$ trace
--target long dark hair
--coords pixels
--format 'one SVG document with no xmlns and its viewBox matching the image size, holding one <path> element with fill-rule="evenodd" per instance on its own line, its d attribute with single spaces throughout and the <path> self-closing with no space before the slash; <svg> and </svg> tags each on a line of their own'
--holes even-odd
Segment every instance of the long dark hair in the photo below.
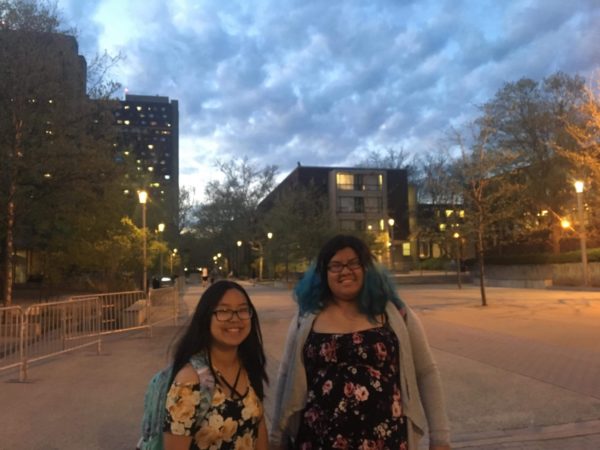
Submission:
<svg viewBox="0 0 600 450">
<path fill-rule="evenodd" d="M 250 334 L 238 347 L 238 354 L 242 363 L 248 374 L 251 385 L 261 400 L 264 398 L 264 392 L 263 381 L 268 384 L 268 378 L 265 368 L 266 359 L 263 348 L 262 337 L 257 312 L 244 288 L 237 283 L 227 280 L 220 280 L 209 286 L 202 295 L 189 325 L 175 347 L 173 362 L 173 378 L 189 361 L 192 356 L 199 353 L 203 354 L 208 360 L 212 339 L 210 328 L 213 312 L 220 301 L 228 290 L 234 289 L 243 294 L 252 313 Z"/>
<path fill-rule="evenodd" d="M 299 306 L 300 314 L 309 313 L 315 313 L 324 308 L 332 299 L 332 293 L 327 281 L 327 267 L 331 259 L 336 253 L 345 248 L 352 248 L 357 255 L 364 272 L 364 283 L 358 295 L 357 302 L 360 311 L 372 320 L 384 312 L 387 302 L 392 301 L 397 307 L 402 307 L 403 303 L 398 295 L 394 284 L 383 267 L 377 263 L 374 256 L 365 242 L 355 236 L 340 234 L 332 238 L 324 244 L 319 253 L 315 264 L 311 265 L 294 289 L 294 297 Z"/>
</svg>

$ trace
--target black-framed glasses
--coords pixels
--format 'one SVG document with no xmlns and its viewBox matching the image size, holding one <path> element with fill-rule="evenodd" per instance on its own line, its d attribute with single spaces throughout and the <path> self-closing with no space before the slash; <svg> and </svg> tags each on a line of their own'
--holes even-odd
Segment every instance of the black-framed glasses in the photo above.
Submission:
<svg viewBox="0 0 600 450">
<path fill-rule="evenodd" d="M 233 319 L 234 314 L 237 315 L 238 319 L 243 320 L 249 320 L 252 316 L 252 309 L 245 307 L 247 308 L 241 308 L 236 310 L 224 309 L 214 310 L 213 313 L 218 321 L 229 321 Z"/>
<path fill-rule="evenodd" d="M 346 267 L 352 271 L 356 270 L 362 267 L 362 265 L 359 259 L 356 258 L 349 261 L 345 264 L 337 261 L 331 262 L 327 267 L 328 271 L 334 273 L 338 273 L 342 272 L 345 267 Z"/>
</svg>

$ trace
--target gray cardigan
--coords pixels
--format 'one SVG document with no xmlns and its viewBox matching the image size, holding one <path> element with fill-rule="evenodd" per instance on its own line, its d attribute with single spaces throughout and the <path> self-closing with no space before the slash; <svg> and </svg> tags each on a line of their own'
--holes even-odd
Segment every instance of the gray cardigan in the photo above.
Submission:
<svg viewBox="0 0 600 450">
<path fill-rule="evenodd" d="M 420 321 L 410 308 L 406 308 L 407 316 L 405 321 L 392 301 L 387 303 L 386 310 L 389 325 L 395 333 L 399 341 L 400 379 L 403 412 L 408 420 L 408 442 L 409 450 L 415 450 L 428 427 L 430 443 L 438 445 L 449 445 L 449 429 L 439 374 Z M 295 437 L 299 428 L 300 416 L 304 408 L 307 394 L 306 376 L 302 353 L 304 344 L 316 316 L 315 314 L 307 314 L 301 317 L 296 314 L 290 326 L 280 366 L 274 403 L 273 422 L 270 437 L 271 448 L 279 449 L 284 448 L 288 436 Z"/>
</svg>

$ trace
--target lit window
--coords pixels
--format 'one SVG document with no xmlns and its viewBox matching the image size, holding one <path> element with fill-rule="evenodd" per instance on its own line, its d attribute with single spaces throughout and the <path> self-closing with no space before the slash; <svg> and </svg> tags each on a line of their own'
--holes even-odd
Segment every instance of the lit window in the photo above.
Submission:
<svg viewBox="0 0 600 450">
<path fill-rule="evenodd" d="M 123 192 L 125 195 L 129 194 L 130 191 L 128 189 L 124 189 Z"/>
<path fill-rule="evenodd" d="M 166 175 L 163 177 L 167 180 L 170 180 L 170 175 Z"/>
<path fill-rule="evenodd" d="M 455 211 L 448 209 L 445 210 L 446 217 L 450 217 L 453 213 Z"/>
<path fill-rule="evenodd" d="M 439 230 L 441 231 L 445 231 L 446 229 L 446 224 L 444 223 L 440 224 L 439 225 Z"/>
<path fill-rule="evenodd" d="M 125 105 L 124 108 L 125 110 L 129 110 L 130 108 L 130 106 L 129 105 Z"/>
<path fill-rule="evenodd" d="M 405 256 L 411 256 L 411 253 L 410 242 L 404 242 L 402 245 L 402 255 Z"/>
<path fill-rule="evenodd" d="M 459 213 L 459 217 L 464 218 L 465 216 L 465 212 L 464 210 L 460 210 Z"/>
<path fill-rule="evenodd" d="M 141 111 L 142 109 L 142 107 L 140 106 L 136 106 L 137 111 Z"/>
<path fill-rule="evenodd" d="M 154 145 L 152 144 L 148 144 L 148 149 L 152 150 L 154 149 Z"/>
<path fill-rule="evenodd" d="M 128 156 L 130 152 L 128 151 L 124 151 L 124 155 Z"/>
<path fill-rule="evenodd" d="M 379 227 L 380 231 L 384 231 L 385 227 L 385 223 L 383 219 L 380 219 L 379 223 Z"/>
<path fill-rule="evenodd" d="M 152 166 L 149 166 L 148 169 L 148 171 L 152 172 L 154 169 Z"/>
<path fill-rule="evenodd" d="M 130 121 L 129 120 L 125 120 L 123 123 L 126 125 L 129 125 L 130 123 Z"/>
<path fill-rule="evenodd" d="M 52 104 L 53 102 L 52 98 L 51 100 L 50 98 L 48 101 L 49 104 Z"/>
<path fill-rule="evenodd" d="M 43 176 L 45 177 L 43 178 L 50 178 L 53 176 L 49 173 L 45 173 Z"/>
</svg>

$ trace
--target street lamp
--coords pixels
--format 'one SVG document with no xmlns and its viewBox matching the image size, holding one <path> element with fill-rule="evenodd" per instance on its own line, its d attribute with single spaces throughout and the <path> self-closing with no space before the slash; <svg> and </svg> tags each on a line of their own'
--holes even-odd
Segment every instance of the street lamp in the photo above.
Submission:
<svg viewBox="0 0 600 450">
<path fill-rule="evenodd" d="M 460 235 L 458 232 L 454 232 L 453 237 L 456 241 L 456 260 L 457 276 L 457 280 L 458 288 L 462 290 L 461 275 L 461 261 L 462 257 Z"/>
<path fill-rule="evenodd" d="M 583 203 L 583 195 L 584 185 L 583 181 L 577 180 L 574 184 L 577 196 L 577 200 L 579 221 L 580 232 L 579 233 L 581 249 L 582 270 L 583 274 L 583 282 L 584 286 L 589 286 L 588 262 L 587 258 L 586 241 L 586 230 L 584 218 Z"/>
<path fill-rule="evenodd" d="M 177 248 L 174 248 L 173 251 L 170 256 L 171 256 L 170 261 L 170 272 L 172 276 L 173 274 L 173 266 L 174 262 L 173 261 L 176 256 L 178 251 Z"/>
<path fill-rule="evenodd" d="M 142 190 L 138 192 L 139 203 L 142 205 L 142 221 L 143 243 L 143 291 L 146 292 L 147 288 L 147 263 L 146 228 L 146 205 L 148 197 L 148 191 Z"/>
<path fill-rule="evenodd" d="M 237 247 L 236 257 L 237 273 L 238 278 L 240 275 L 240 251 L 242 245 L 242 241 L 240 240 L 239 239 L 236 243 Z"/>
<path fill-rule="evenodd" d="M 389 218 L 388 221 L 390 232 L 390 261 L 391 269 L 393 272 L 394 268 L 394 227 L 395 221 L 393 218 Z"/>
<path fill-rule="evenodd" d="M 160 276 L 162 280 L 163 274 L 163 256 L 162 245 L 160 248 Z M 159 223 L 158 226 L 158 231 L 162 239 L 162 233 L 164 232 L 165 228 L 165 224 L 163 223 Z"/>
<path fill-rule="evenodd" d="M 268 241 L 267 245 L 269 245 L 269 251 L 268 258 L 269 256 L 269 261 L 272 264 L 271 258 L 272 260 L 271 249 L 269 243 L 270 241 L 273 237 L 273 233 L 271 232 L 267 232 L 267 237 L 269 241 Z M 274 278 L 274 270 L 269 270 L 269 276 L 273 276 L 273 280 Z M 270 264 L 267 264 L 267 269 L 269 265 Z"/>
</svg>

